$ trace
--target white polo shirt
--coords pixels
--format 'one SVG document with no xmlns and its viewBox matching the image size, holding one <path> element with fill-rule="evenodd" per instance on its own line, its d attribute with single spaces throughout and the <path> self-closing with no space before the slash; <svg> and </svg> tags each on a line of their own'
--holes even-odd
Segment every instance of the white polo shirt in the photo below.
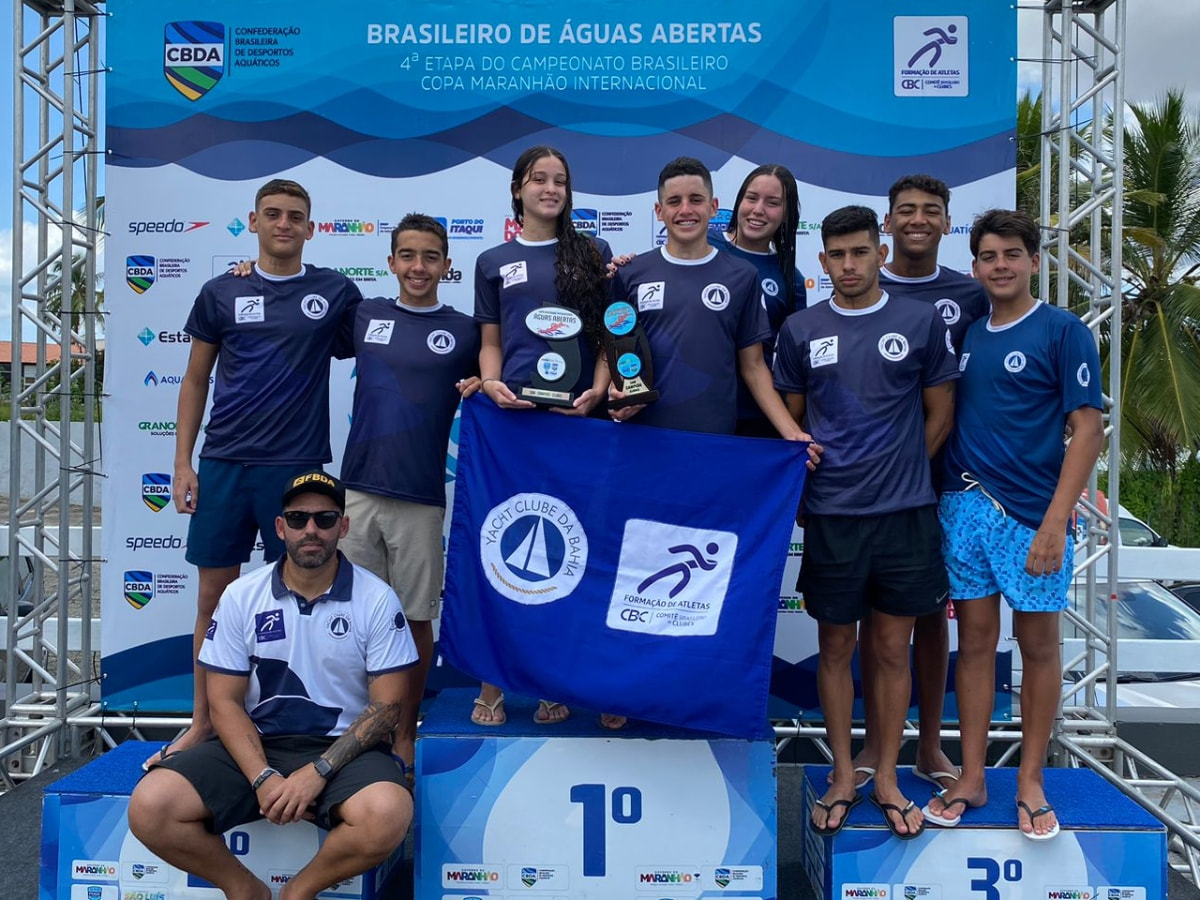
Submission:
<svg viewBox="0 0 1200 900">
<path fill-rule="evenodd" d="M 368 705 L 367 678 L 415 666 L 418 655 L 396 594 L 387 584 L 363 568 L 353 566 L 339 550 L 337 576 L 327 592 L 309 603 L 285 587 L 281 575 L 283 560 L 237 579 L 227 587 L 216 609 L 199 654 L 199 664 L 208 671 L 250 677 L 244 706 L 261 735 L 342 735 Z"/>
</svg>

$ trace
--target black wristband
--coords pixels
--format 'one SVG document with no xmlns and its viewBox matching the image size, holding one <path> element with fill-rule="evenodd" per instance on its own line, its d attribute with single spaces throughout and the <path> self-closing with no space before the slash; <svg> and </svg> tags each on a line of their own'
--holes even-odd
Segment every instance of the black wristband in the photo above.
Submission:
<svg viewBox="0 0 1200 900">
<path fill-rule="evenodd" d="M 259 774 L 252 784 L 252 790 L 256 792 L 272 775 L 282 775 L 278 770 L 272 767 L 268 766 Z"/>
</svg>

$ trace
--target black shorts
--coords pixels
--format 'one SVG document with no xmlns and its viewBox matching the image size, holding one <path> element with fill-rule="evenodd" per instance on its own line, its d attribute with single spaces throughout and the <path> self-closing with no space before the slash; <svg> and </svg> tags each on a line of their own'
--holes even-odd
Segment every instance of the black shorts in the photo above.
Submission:
<svg viewBox="0 0 1200 900">
<path fill-rule="evenodd" d="M 192 784 L 211 814 L 208 830 L 218 835 L 238 825 L 262 818 L 256 794 L 235 761 L 217 738 L 184 751 L 169 754 L 160 765 L 182 775 Z M 312 807 L 317 826 L 329 829 L 340 823 L 339 805 L 362 789 L 378 782 L 391 782 L 411 791 L 398 764 L 385 744 L 381 744 L 348 762 L 332 776 Z M 261 738 L 268 765 L 286 776 L 315 760 L 336 739 L 322 736 L 281 736 Z"/>
<path fill-rule="evenodd" d="M 946 607 L 949 585 L 941 550 L 942 533 L 934 505 L 873 516 L 808 516 L 805 523 L 804 552 L 796 589 L 804 594 L 805 608 L 815 620 L 832 624 L 850 624 L 865 618 L 871 610 L 899 617 L 920 617 Z"/>
</svg>

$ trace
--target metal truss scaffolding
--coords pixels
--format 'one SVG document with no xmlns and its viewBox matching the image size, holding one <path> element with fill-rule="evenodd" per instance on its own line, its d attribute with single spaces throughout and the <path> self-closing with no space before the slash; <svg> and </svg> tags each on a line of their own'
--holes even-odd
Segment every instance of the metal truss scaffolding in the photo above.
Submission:
<svg viewBox="0 0 1200 900">
<path fill-rule="evenodd" d="M 10 406 L 10 476 L 7 542 L 7 609 L 3 609 L 4 717 L 0 721 L 0 788 L 37 773 L 58 756 L 78 752 L 78 731 L 68 726 L 71 715 L 87 708 L 94 678 L 90 623 L 99 613 L 92 608 L 94 487 L 99 454 L 93 427 L 97 420 L 97 288 L 99 108 L 98 101 L 101 7 L 87 0 L 27 0 L 14 4 L 13 277 L 11 298 L 13 366 L 5 398 Z M 22 336 L 30 333 L 35 355 L 31 373 L 22 366 Z M 32 475 L 32 484 L 22 484 L 21 469 Z M 72 429 L 72 412 L 84 420 Z"/>
</svg>

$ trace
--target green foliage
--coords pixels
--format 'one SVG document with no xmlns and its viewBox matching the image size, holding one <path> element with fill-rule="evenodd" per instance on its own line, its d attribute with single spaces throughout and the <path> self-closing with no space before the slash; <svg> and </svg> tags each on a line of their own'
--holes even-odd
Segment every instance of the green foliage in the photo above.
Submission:
<svg viewBox="0 0 1200 900">
<path fill-rule="evenodd" d="M 1180 466 L 1177 474 L 1151 469 L 1124 471 L 1121 476 L 1120 504 L 1161 534 L 1174 546 L 1200 547 L 1200 462 L 1193 454 Z M 1108 473 L 1099 473 L 1099 488 L 1107 494 L 1108 488 Z"/>
</svg>

